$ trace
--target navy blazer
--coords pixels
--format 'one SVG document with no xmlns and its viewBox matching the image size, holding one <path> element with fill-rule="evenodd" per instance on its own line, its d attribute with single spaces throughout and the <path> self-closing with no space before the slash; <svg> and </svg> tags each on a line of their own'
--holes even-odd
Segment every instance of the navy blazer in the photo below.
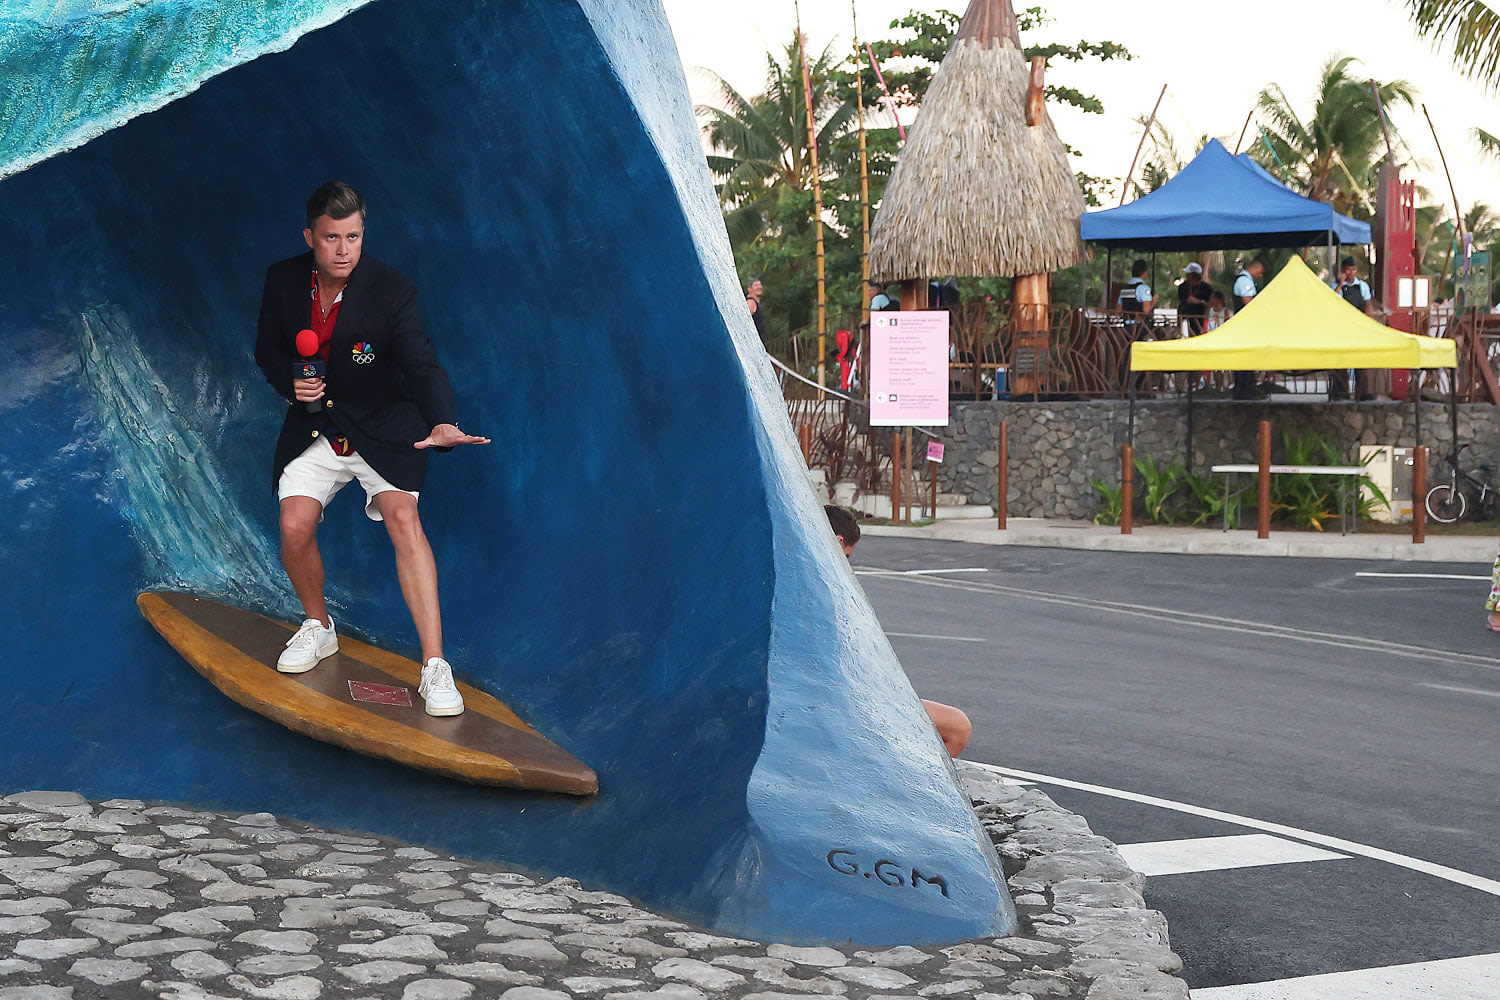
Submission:
<svg viewBox="0 0 1500 1000">
<path fill-rule="evenodd" d="M 421 324 L 415 286 L 396 270 L 364 254 L 345 287 L 331 341 L 325 381 L 325 396 L 316 412 L 308 412 L 306 404 L 295 399 L 293 384 L 297 332 L 310 327 L 312 252 L 274 264 L 268 269 L 260 309 L 255 359 L 270 384 L 289 403 L 276 446 L 272 479 L 274 490 L 284 467 L 314 440 L 330 433 L 342 433 L 371 467 L 395 487 L 414 492 L 422 489 L 427 465 L 427 452 L 413 447 L 441 423 L 456 423 L 452 386 Z"/>
</svg>

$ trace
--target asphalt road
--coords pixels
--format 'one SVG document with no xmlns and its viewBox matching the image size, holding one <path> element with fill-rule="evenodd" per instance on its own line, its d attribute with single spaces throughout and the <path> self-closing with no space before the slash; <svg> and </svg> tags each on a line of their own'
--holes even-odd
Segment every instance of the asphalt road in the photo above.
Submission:
<svg viewBox="0 0 1500 1000">
<path fill-rule="evenodd" d="M 1120 797 L 1147 796 L 1391 852 L 1396 858 L 1349 853 L 1342 859 L 1154 876 L 1147 881 L 1147 902 L 1165 913 L 1190 986 L 1199 989 L 1500 952 L 1500 898 L 1482 880 L 1500 880 L 1500 737 L 1500 635 L 1483 629 L 1486 580 L 1489 566 L 1131 554 L 984 546 L 870 537 L 854 553 L 856 570 L 919 694 L 964 707 L 977 730 L 965 758 L 1103 788 L 1095 792 L 1040 782 L 1058 802 L 1086 816 L 1096 831 L 1122 845 L 1253 834 L 1245 824 Z M 1445 866 L 1459 877 L 1416 870 L 1424 862 Z M 1363 574 L 1433 574 L 1428 580 Z"/>
</svg>

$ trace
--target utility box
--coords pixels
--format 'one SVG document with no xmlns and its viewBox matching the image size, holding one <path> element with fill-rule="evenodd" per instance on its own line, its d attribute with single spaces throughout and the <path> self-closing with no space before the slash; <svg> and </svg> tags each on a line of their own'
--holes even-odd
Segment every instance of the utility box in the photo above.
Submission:
<svg viewBox="0 0 1500 1000">
<path fill-rule="evenodd" d="M 1388 503 L 1383 506 L 1366 484 L 1361 485 L 1361 497 L 1369 503 L 1371 519 L 1388 523 L 1402 523 L 1410 521 L 1413 515 L 1412 481 L 1414 461 L 1413 448 L 1384 445 L 1359 446 L 1360 463 L 1365 466 L 1369 478 L 1384 494 Z"/>
</svg>

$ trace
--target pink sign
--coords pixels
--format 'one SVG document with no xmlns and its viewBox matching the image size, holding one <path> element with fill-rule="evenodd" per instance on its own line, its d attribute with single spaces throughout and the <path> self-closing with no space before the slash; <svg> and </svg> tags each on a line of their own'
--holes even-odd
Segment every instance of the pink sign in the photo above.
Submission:
<svg viewBox="0 0 1500 1000">
<path fill-rule="evenodd" d="M 945 446 L 942 442 L 936 441 L 929 441 L 927 445 L 927 459 L 932 462 L 938 463 L 942 463 L 944 459 Z"/>
<path fill-rule="evenodd" d="M 409 689 L 405 687 L 376 684 L 351 680 L 348 683 L 352 700 L 358 702 L 403 707 L 413 707 Z"/>
<path fill-rule="evenodd" d="M 949 419 L 948 379 L 949 371 L 949 313 L 943 310 L 925 311 L 878 312 L 871 315 L 871 424 L 875 426 L 947 426 Z"/>
</svg>

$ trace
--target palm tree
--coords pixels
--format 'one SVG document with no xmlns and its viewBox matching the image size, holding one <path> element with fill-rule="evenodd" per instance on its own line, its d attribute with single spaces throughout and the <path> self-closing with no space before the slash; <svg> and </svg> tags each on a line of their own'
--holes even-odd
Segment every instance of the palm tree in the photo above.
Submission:
<svg viewBox="0 0 1500 1000">
<path fill-rule="evenodd" d="M 1496 158 L 1500 158 L 1500 137 L 1477 126 L 1472 129 L 1473 137 L 1483 153 Z"/>
<path fill-rule="evenodd" d="M 1464 215 L 1464 231 L 1473 235 L 1476 248 L 1483 249 L 1492 246 L 1496 235 L 1500 232 L 1500 218 L 1492 207 L 1483 202 L 1475 202 Z"/>
<path fill-rule="evenodd" d="M 1406 0 L 1405 4 L 1420 36 L 1451 48 L 1455 65 L 1464 74 L 1491 88 L 1500 87 L 1500 15 L 1492 4 L 1478 0 Z"/>
<path fill-rule="evenodd" d="M 811 224 L 810 206 L 804 218 L 784 218 L 780 209 L 788 193 L 811 191 L 813 179 L 809 153 L 806 105 L 798 45 L 795 37 L 779 58 L 768 53 L 765 91 L 748 99 L 715 74 L 725 107 L 700 106 L 697 110 L 714 153 L 707 158 L 721 200 L 730 237 L 737 247 L 785 225 L 801 227 Z M 843 167 L 834 142 L 850 127 L 856 108 L 837 101 L 830 92 L 829 77 L 837 62 L 830 46 L 809 63 L 820 172 L 827 178 Z"/>
<path fill-rule="evenodd" d="M 1406 80 L 1374 84 L 1353 74 L 1354 57 L 1333 58 L 1323 66 L 1312 114 L 1305 119 L 1296 112 L 1280 86 L 1272 83 L 1260 93 L 1257 105 L 1264 123 L 1263 144 L 1254 147 L 1252 155 L 1270 169 L 1285 168 L 1305 195 L 1331 204 L 1340 212 L 1369 218 L 1373 211 L 1373 190 L 1376 170 L 1385 150 L 1375 89 L 1383 106 L 1414 105 L 1415 91 Z"/>
<path fill-rule="evenodd" d="M 1406 6 L 1419 35 L 1451 50 L 1454 63 L 1461 72 L 1489 88 L 1500 87 L 1500 14 L 1493 4 L 1477 0 L 1406 0 Z M 1472 134 L 1482 152 L 1500 159 L 1500 136 L 1476 126 Z"/>
</svg>

